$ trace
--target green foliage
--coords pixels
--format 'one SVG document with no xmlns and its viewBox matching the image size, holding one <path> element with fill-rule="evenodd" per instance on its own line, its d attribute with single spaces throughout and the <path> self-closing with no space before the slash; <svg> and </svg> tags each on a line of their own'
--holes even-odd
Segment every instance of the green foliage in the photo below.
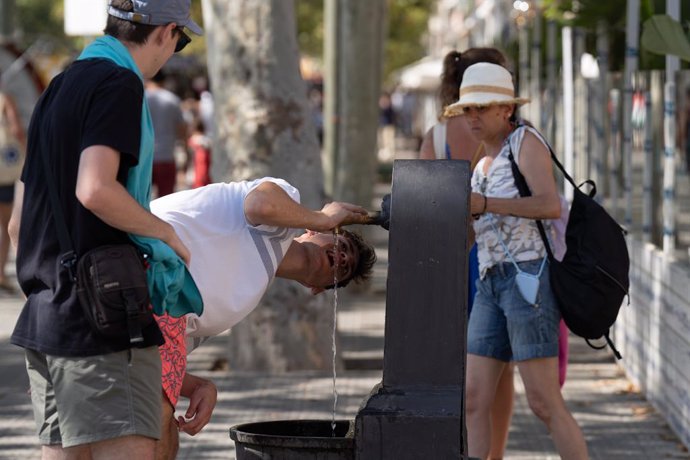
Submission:
<svg viewBox="0 0 690 460">
<path fill-rule="evenodd" d="M 384 82 L 392 72 L 417 60 L 426 55 L 423 38 L 428 26 L 428 18 L 436 2 L 432 0 L 388 0 L 388 33 L 385 45 Z"/>
<path fill-rule="evenodd" d="M 63 26 L 64 6 L 63 0 L 16 0 L 17 28 L 20 33 L 20 47 L 27 48 L 39 38 L 48 38 L 54 43 L 69 48 L 74 48 L 78 45 L 77 40 L 70 38 L 65 35 Z"/>
<path fill-rule="evenodd" d="M 84 45 L 84 39 L 79 37 L 67 37 L 64 32 L 64 0 L 16 0 L 17 29 L 20 33 L 20 41 L 18 45 L 25 50 L 39 38 L 47 39 L 60 50 L 70 53 L 78 52 Z M 193 41 L 181 54 L 196 55 L 201 59 L 205 61 L 205 51 L 206 47 L 204 37 L 192 36 Z M 201 0 L 192 0 L 192 16 L 203 28 Z"/>
<path fill-rule="evenodd" d="M 546 18 L 555 20 L 563 25 L 570 25 L 584 29 L 587 34 L 587 51 L 596 54 L 595 43 L 597 23 L 604 20 L 609 36 L 609 55 L 610 69 L 614 71 L 622 70 L 624 66 L 626 43 L 626 22 L 627 0 L 542 0 Z M 640 0 L 640 23 L 644 22 L 653 15 L 665 12 L 665 0 Z M 640 69 L 656 69 L 664 67 L 664 58 L 640 49 Z M 690 14 L 690 9 L 686 7 L 682 11 L 682 17 L 687 19 Z"/>
<path fill-rule="evenodd" d="M 427 29 L 429 15 L 435 4 L 436 0 L 387 0 L 388 25 L 384 26 L 387 30 L 387 37 L 385 45 L 384 70 L 384 82 L 392 72 L 421 58 L 426 54 L 422 39 Z M 298 29 L 298 40 L 301 52 L 313 58 L 322 59 L 323 53 L 324 29 L 324 0 L 295 0 Z M 368 1 L 366 0 L 345 0 L 349 1 Z"/>
<path fill-rule="evenodd" d="M 651 52 L 664 55 L 668 54 L 676 56 L 690 62 L 690 41 L 687 36 L 680 23 L 674 20 L 670 16 L 664 15 L 654 15 L 643 24 L 643 31 L 641 41 L 642 47 Z"/>
<path fill-rule="evenodd" d="M 323 54 L 324 32 L 324 0 L 296 0 L 295 3 L 298 32 L 298 41 L 301 52 L 309 57 L 320 59 Z"/>
</svg>

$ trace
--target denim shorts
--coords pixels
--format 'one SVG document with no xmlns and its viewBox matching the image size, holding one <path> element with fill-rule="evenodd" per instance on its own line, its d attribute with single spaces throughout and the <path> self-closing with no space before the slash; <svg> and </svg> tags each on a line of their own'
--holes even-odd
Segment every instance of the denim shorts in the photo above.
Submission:
<svg viewBox="0 0 690 460">
<path fill-rule="evenodd" d="M 522 297 L 515 283 L 516 269 L 512 263 L 501 263 L 489 269 L 484 278 L 477 280 L 477 291 L 468 328 L 468 353 L 504 361 L 522 361 L 531 359 L 558 356 L 558 341 L 560 313 L 550 285 L 548 265 L 544 269 L 540 277 L 539 289 L 536 304 L 530 304 Z M 521 270 L 531 274 L 538 273 L 542 259 L 517 263 Z"/>
<path fill-rule="evenodd" d="M 65 448 L 130 435 L 137 435 L 157 439 L 161 436 L 161 367 L 158 347 L 153 346 L 141 349 L 135 348 L 119 352 L 80 358 L 70 358 L 50 356 L 30 349 L 25 350 L 27 367 L 31 388 L 31 396 L 39 442 L 44 445 L 61 445 Z"/>
</svg>

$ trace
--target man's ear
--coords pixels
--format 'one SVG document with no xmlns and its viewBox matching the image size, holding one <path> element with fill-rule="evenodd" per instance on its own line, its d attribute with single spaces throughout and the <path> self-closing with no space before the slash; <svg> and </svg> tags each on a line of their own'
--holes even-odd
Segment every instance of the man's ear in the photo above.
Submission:
<svg viewBox="0 0 690 460">
<path fill-rule="evenodd" d="M 160 27 L 156 29 L 153 33 L 158 35 L 153 35 L 155 38 L 157 44 L 161 45 L 164 39 L 168 37 L 168 33 L 174 39 L 174 30 L 177 26 L 173 23 L 168 24 Z"/>
<path fill-rule="evenodd" d="M 323 288 L 312 287 L 311 290 L 312 295 L 316 295 L 321 293 L 325 291 L 325 289 Z"/>
</svg>

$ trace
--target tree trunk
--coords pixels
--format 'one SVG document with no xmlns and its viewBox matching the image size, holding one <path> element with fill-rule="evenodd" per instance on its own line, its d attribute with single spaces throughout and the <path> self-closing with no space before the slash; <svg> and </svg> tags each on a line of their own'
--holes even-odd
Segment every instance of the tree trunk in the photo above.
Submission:
<svg viewBox="0 0 690 460">
<path fill-rule="evenodd" d="M 327 29 L 325 60 L 326 64 L 325 127 L 325 143 L 328 192 L 337 200 L 355 203 L 368 207 L 371 202 L 376 175 L 377 157 L 377 133 L 379 125 L 379 109 L 378 102 L 380 94 L 383 63 L 383 41 L 386 34 L 386 0 L 351 1 L 347 0 L 326 0 Z"/>
<path fill-rule="evenodd" d="M 310 116 L 305 85 L 300 74 L 293 0 L 203 0 L 203 6 L 208 48 L 209 73 L 214 97 L 217 134 L 213 148 L 213 178 L 223 181 L 244 180 L 267 176 L 282 177 L 300 190 L 302 203 L 309 208 L 320 208 L 324 200 L 322 167 L 316 131 Z M 230 343 L 229 362 L 231 369 L 282 371 L 305 369 L 331 369 L 332 320 L 331 295 L 311 296 L 307 289 L 294 282 L 276 280 L 253 313 L 232 329 Z"/>
</svg>

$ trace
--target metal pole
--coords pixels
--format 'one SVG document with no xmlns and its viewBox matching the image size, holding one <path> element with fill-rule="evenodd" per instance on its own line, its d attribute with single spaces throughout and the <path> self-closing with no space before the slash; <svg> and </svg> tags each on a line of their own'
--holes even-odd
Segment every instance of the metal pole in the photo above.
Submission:
<svg viewBox="0 0 690 460">
<path fill-rule="evenodd" d="M 669 254 L 673 253 L 675 249 L 675 148 L 676 125 L 675 114 L 676 110 L 675 95 L 675 82 L 669 81 L 664 84 L 664 159 L 663 182 L 663 249 L 664 253 Z"/>
<path fill-rule="evenodd" d="M 619 174 L 620 135 L 620 90 L 616 89 L 611 89 L 610 94 L 611 112 L 610 117 L 611 129 L 610 146 L 608 158 L 609 182 L 609 193 L 611 204 L 611 211 L 614 218 L 618 218 L 619 210 L 618 206 L 619 192 L 618 188 Z"/>
<path fill-rule="evenodd" d="M 573 129 L 574 125 L 573 114 L 574 97 L 573 84 L 573 67 L 572 44 L 572 27 L 564 27 L 562 31 L 563 77 L 563 110 L 564 158 L 564 164 L 566 169 L 570 174 L 574 173 L 573 168 L 574 164 L 573 149 Z M 564 195 L 568 201 L 572 201 L 573 193 L 572 186 L 566 181 L 564 181 Z"/>
<path fill-rule="evenodd" d="M 341 4 L 340 0 L 325 0 L 325 23 L 324 60 L 325 64 L 324 81 L 324 111 L 323 115 L 324 125 L 324 150 L 323 154 L 324 184 L 326 194 L 332 198 L 336 187 L 336 166 L 338 162 L 338 156 L 340 141 L 340 117 L 341 107 L 339 85 L 341 78 L 341 53 L 339 49 L 341 38 L 340 14 Z"/>
<path fill-rule="evenodd" d="M 596 101 L 595 92 L 596 90 L 594 81 L 590 79 L 585 79 L 584 84 L 585 95 L 583 97 L 586 108 L 584 116 L 586 123 L 585 128 L 586 133 L 583 154 L 586 159 L 585 177 L 594 179 L 594 166 L 596 161 L 597 151 L 597 147 L 596 126 L 598 122 L 597 118 L 598 114 L 593 109 Z"/>
<path fill-rule="evenodd" d="M 679 57 L 672 55 L 666 55 L 666 81 L 674 81 L 676 73 L 680 67 Z M 666 0 L 666 14 L 677 21 L 680 21 L 680 0 Z"/>
<path fill-rule="evenodd" d="M 573 28 L 573 84 L 574 92 L 573 109 L 574 113 L 573 134 L 573 159 L 574 169 L 570 172 L 577 181 L 587 177 L 587 172 L 588 152 L 585 147 L 585 143 L 587 138 L 587 123 L 585 91 L 585 82 L 582 74 L 581 63 L 581 58 L 585 51 L 585 34 L 583 29 L 579 28 Z"/>
<path fill-rule="evenodd" d="M 526 24 L 518 24 L 519 50 L 519 67 L 520 71 L 519 80 L 519 93 L 524 97 L 530 98 L 529 89 L 529 33 Z"/>
<path fill-rule="evenodd" d="M 557 30 L 557 25 L 555 21 L 549 20 L 547 24 L 547 86 L 548 106 L 543 115 L 542 126 L 549 130 L 548 137 L 552 142 L 555 142 L 556 136 L 556 118 L 555 114 L 557 105 L 556 102 L 556 74 L 557 64 L 556 60 Z"/>
<path fill-rule="evenodd" d="M 542 31 L 542 20 L 541 11 L 537 3 L 535 6 L 535 13 L 532 34 L 531 70 L 530 74 L 531 78 L 530 97 L 531 97 L 530 110 L 530 121 L 541 131 L 543 128 L 541 121 L 542 96 L 541 91 L 541 65 L 542 43 L 541 39 Z"/>
<path fill-rule="evenodd" d="M 624 221 L 627 226 L 632 226 L 632 124 L 631 120 L 632 112 L 633 84 L 633 75 L 637 70 L 638 66 L 639 46 L 639 28 L 640 0 L 627 0 L 626 51 L 624 86 L 623 113 L 623 162 L 624 184 L 625 206 L 625 216 Z"/>
<path fill-rule="evenodd" d="M 606 125 L 608 106 L 608 75 L 609 69 L 608 48 L 609 44 L 608 39 L 607 25 L 604 21 L 600 21 L 597 26 L 597 53 L 598 57 L 600 74 L 598 84 L 598 103 L 595 110 L 598 115 L 598 121 L 596 126 L 597 146 L 595 165 L 597 179 L 603 191 L 606 190 L 606 158 L 608 150 L 607 138 L 606 134 L 607 130 L 607 123 Z M 596 198 L 600 203 L 603 194 L 599 193 Z"/>
<path fill-rule="evenodd" d="M 653 145 L 653 129 L 652 112 L 651 93 L 648 89 L 644 94 L 646 115 L 645 119 L 644 158 L 643 181 L 643 241 L 647 242 L 651 242 L 651 235 L 653 214 L 652 201 L 652 182 L 654 170 Z"/>
<path fill-rule="evenodd" d="M 678 56 L 666 55 L 666 72 L 664 124 L 664 173 L 663 216 L 663 248 L 665 253 L 672 253 L 675 249 L 675 218 L 676 208 L 675 203 L 676 187 L 675 172 L 676 112 L 676 96 L 675 85 L 677 71 L 681 68 Z M 676 20 L 680 20 L 680 0 L 666 0 L 666 14 Z"/>
</svg>

